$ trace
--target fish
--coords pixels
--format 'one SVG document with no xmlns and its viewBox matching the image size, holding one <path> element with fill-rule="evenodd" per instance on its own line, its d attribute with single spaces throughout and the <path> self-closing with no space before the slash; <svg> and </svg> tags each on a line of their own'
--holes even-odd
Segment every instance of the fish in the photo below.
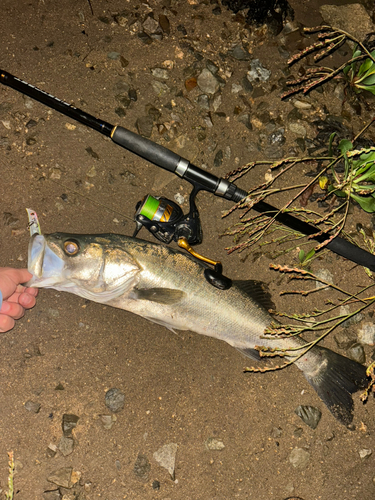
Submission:
<svg viewBox="0 0 375 500">
<path fill-rule="evenodd" d="M 352 394 L 369 385 L 365 366 L 319 345 L 314 346 L 300 358 L 296 359 L 306 342 L 300 337 L 276 337 L 264 331 L 275 321 L 269 311 L 272 306 L 271 296 L 263 284 L 255 280 L 235 280 L 227 291 L 216 288 L 206 280 L 204 274 L 207 265 L 189 255 L 170 247 L 118 234 L 71 234 L 58 232 L 50 234 L 34 234 L 30 239 L 28 254 L 28 270 L 33 276 L 27 284 L 28 287 L 48 288 L 71 293 L 92 301 L 126 310 L 172 330 L 188 330 L 224 341 L 251 359 L 261 360 L 259 348 L 282 349 L 285 358 L 294 362 L 336 419 L 346 426 L 353 421 L 354 404 Z"/>
</svg>

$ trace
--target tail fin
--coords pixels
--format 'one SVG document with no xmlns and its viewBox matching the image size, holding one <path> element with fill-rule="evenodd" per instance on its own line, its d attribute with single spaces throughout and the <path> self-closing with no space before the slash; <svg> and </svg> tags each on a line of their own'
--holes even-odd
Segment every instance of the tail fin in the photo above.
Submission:
<svg viewBox="0 0 375 500">
<path fill-rule="evenodd" d="M 310 377 L 305 372 L 305 377 L 312 386 L 333 415 L 337 419 L 344 425 L 349 425 L 353 419 L 353 400 L 351 394 L 368 386 L 369 380 L 366 374 L 366 367 L 352 360 L 323 347 L 319 347 L 322 355 L 327 359 L 327 366 L 314 377 Z"/>
</svg>

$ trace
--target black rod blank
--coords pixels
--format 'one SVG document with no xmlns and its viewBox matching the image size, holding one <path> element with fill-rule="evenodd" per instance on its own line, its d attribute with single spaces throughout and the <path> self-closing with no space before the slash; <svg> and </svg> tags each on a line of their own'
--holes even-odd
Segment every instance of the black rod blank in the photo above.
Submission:
<svg viewBox="0 0 375 500">
<path fill-rule="evenodd" d="M 247 196 L 247 192 L 239 188 L 234 184 L 219 178 L 197 167 L 170 150 L 122 127 L 114 126 L 87 113 L 20 79 L 0 69 L 0 82 L 93 129 L 112 139 L 117 144 L 158 166 L 174 173 L 202 189 L 238 203 Z M 319 232 L 319 229 L 286 213 L 279 212 L 279 210 L 265 202 L 261 201 L 254 205 L 253 209 L 274 218 L 284 225 L 303 234 L 313 237 L 316 241 L 322 242 L 330 238 L 327 234 L 311 236 Z M 344 239 L 337 236 L 325 246 L 339 255 L 375 272 L 375 256 Z"/>
</svg>

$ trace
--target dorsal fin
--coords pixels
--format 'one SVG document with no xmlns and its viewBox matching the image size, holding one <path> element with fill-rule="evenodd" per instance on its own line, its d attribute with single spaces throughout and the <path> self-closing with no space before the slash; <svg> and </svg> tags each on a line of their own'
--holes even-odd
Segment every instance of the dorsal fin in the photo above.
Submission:
<svg viewBox="0 0 375 500">
<path fill-rule="evenodd" d="M 249 297 L 261 305 L 267 310 L 276 308 L 273 302 L 267 285 L 261 281 L 255 280 L 236 280 L 232 283 Z"/>
</svg>

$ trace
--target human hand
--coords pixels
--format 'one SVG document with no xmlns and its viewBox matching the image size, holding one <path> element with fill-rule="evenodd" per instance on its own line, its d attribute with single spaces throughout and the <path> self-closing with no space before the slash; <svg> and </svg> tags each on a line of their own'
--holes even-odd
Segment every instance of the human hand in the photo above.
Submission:
<svg viewBox="0 0 375 500">
<path fill-rule="evenodd" d="M 3 300 L 0 310 L 0 332 L 5 332 L 13 328 L 15 324 L 15 320 L 21 318 L 24 314 L 26 309 L 32 308 L 35 304 L 38 290 L 34 288 L 26 288 L 20 284 L 26 282 L 33 276 L 26 269 L 0 268 L 0 290 L 2 294 Z"/>
</svg>

